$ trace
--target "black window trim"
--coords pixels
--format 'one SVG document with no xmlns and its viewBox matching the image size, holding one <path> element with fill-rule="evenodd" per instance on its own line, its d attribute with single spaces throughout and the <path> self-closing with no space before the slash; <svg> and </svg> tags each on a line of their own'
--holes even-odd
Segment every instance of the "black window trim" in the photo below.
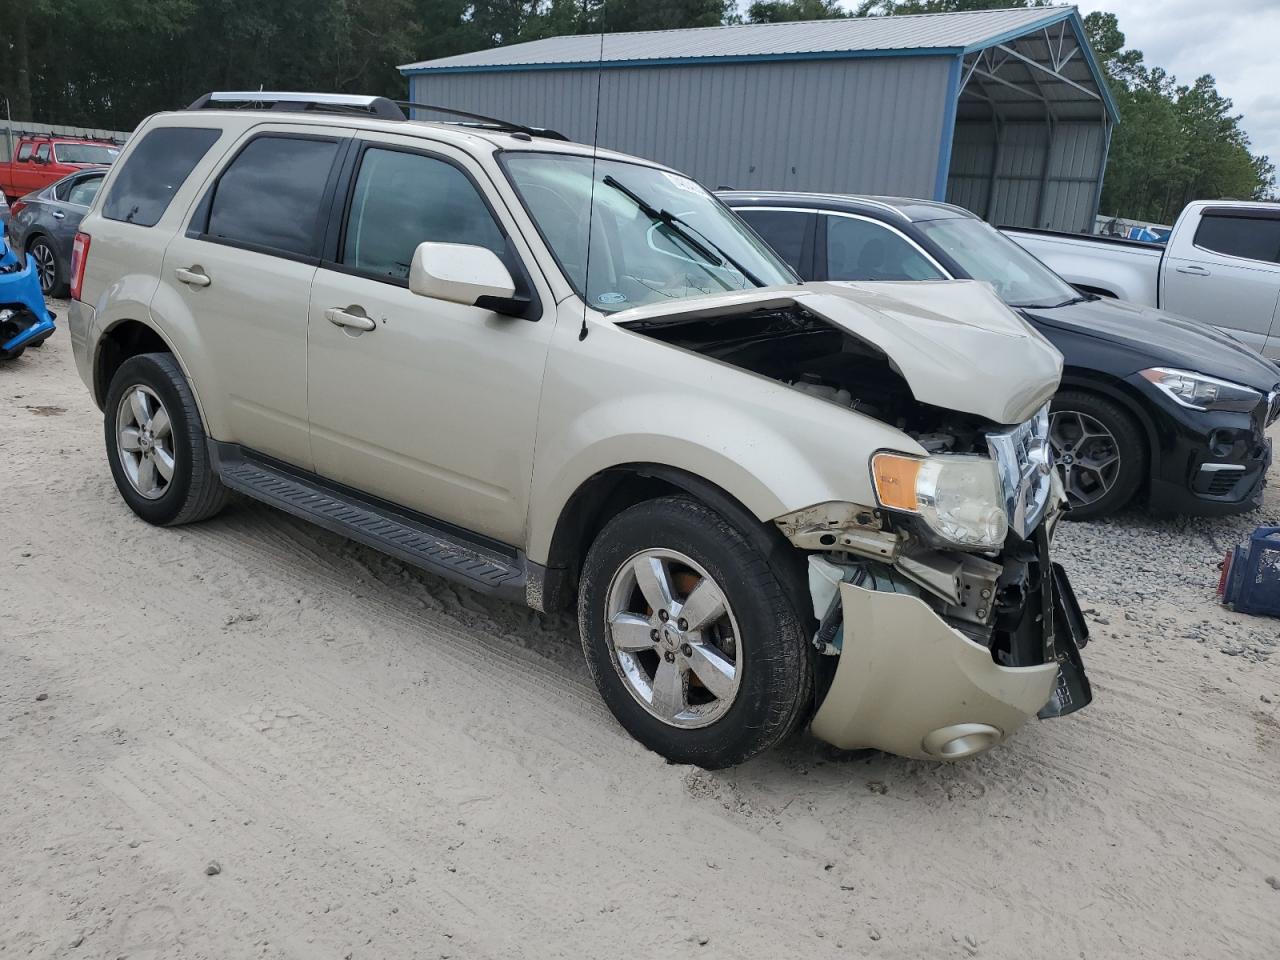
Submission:
<svg viewBox="0 0 1280 960">
<path fill-rule="evenodd" d="M 1208 220 L 1229 220 L 1233 219 L 1273 221 L 1280 220 L 1280 211 L 1275 211 L 1244 208 L 1218 207 L 1208 207 L 1201 211 L 1201 215 L 1192 239 L 1192 246 L 1201 252 L 1253 264 L 1254 263 L 1274 267 L 1280 265 L 1280 241 L 1278 241 L 1275 259 L 1270 260 L 1246 256 L 1217 249 L 1204 245 L 1199 238 Z"/>
<path fill-rule="evenodd" d="M 341 262 L 358 176 L 366 154 L 371 150 L 405 153 L 443 162 L 457 170 L 467 179 L 488 211 L 505 244 L 506 254 L 500 258 L 511 274 L 515 284 L 515 299 L 527 299 L 528 303 L 518 317 L 534 322 L 540 320 L 543 314 L 541 301 L 529 270 L 493 203 L 477 178 L 457 159 L 429 148 L 397 143 L 362 139 L 354 142 L 341 166 L 338 188 L 330 199 L 328 214 L 319 266 L 330 271 L 408 289 L 410 281 L 351 266 Z"/>
<path fill-rule="evenodd" d="M 350 136 L 338 134 L 326 135 L 279 130 L 256 129 L 254 133 L 240 144 L 231 156 L 222 163 L 192 214 L 185 234 L 188 238 L 313 266 L 319 266 L 327 212 L 352 140 Z M 333 143 L 337 148 L 326 179 L 317 210 L 315 228 L 312 232 L 312 254 L 303 254 L 267 245 L 211 236 L 207 232 L 213 202 L 222 178 L 246 149 L 254 142 L 262 138 L 306 140 Z"/>
</svg>

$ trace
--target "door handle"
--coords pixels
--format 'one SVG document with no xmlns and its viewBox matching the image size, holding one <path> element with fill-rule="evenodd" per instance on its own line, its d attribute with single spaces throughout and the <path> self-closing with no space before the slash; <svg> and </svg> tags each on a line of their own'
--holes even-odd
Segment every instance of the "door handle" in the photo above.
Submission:
<svg viewBox="0 0 1280 960">
<path fill-rule="evenodd" d="M 63 212 L 54 210 L 51 215 L 56 219 L 60 220 L 65 218 L 65 214 Z"/>
<path fill-rule="evenodd" d="M 329 308 L 325 310 L 325 318 L 335 326 L 347 327 L 363 331 L 372 331 L 376 329 L 376 322 L 367 316 L 351 313 L 341 308 Z"/>
<path fill-rule="evenodd" d="M 208 287 L 212 282 L 210 277 L 202 272 L 197 266 L 190 268 L 177 268 L 174 272 L 176 279 L 180 282 L 193 287 Z"/>
<path fill-rule="evenodd" d="M 1197 276 L 1211 276 L 1210 271 L 1203 267 L 1194 264 L 1192 265 L 1179 266 L 1175 268 L 1177 272 Z"/>
</svg>

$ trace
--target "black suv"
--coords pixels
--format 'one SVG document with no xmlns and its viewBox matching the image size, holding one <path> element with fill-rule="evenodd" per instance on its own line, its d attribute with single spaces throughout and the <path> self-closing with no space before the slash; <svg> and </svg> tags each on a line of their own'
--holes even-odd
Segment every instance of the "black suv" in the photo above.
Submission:
<svg viewBox="0 0 1280 960">
<path fill-rule="evenodd" d="M 1075 519 L 1112 514 L 1143 492 L 1152 511 L 1164 513 L 1222 514 L 1248 511 L 1259 506 L 1272 451 L 1264 430 L 1280 416 L 1280 367 L 1213 327 L 1141 305 L 1081 293 L 1022 248 L 965 209 L 942 203 L 900 198 L 734 191 L 719 195 L 807 280 L 892 281 L 975 279 L 990 282 L 999 296 L 1053 343 L 1065 357 L 1062 385 L 1052 404 L 1051 441 Z"/>
</svg>

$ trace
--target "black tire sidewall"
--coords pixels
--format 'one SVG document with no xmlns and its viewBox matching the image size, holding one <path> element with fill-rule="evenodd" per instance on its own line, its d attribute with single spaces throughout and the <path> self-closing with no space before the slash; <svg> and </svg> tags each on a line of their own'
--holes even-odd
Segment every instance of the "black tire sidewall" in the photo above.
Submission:
<svg viewBox="0 0 1280 960">
<path fill-rule="evenodd" d="M 1055 396 L 1051 404 L 1051 414 L 1067 411 L 1082 413 L 1101 422 L 1115 439 L 1121 456 L 1120 474 L 1111 490 L 1094 503 L 1084 506 L 1073 506 L 1065 515 L 1068 519 L 1087 520 L 1105 516 L 1120 510 L 1132 500 L 1148 477 L 1148 440 L 1138 423 L 1126 410 L 1107 398 L 1091 392 L 1079 390 L 1065 390 Z"/>
<path fill-rule="evenodd" d="M 776 577 L 758 551 L 720 515 L 690 498 L 670 497 L 643 503 L 620 514 L 603 529 L 587 555 L 579 595 L 579 617 L 584 653 L 600 694 L 624 728 L 643 744 L 672 760 L 713 768 L 735 764 L 772 745 L 796 727 L 799 702 L 809 703 L 813 694 L 810 654 L 803 630 Z M 614 665 L 605 627 L 607 593 L 614 574 L 636 553 L 655 546 L 676 550 L 696 561 L 724 591 L 738 625 L 742 676 L 736 699 L 724 716 L 704 728 L 677 729 L 653 717 L 633 696 Z"/>
<path fill-rule="evenodd" d="M 204 442 L 204 437 L 193 438 L 186 411 L 195 404 L 175 359 L 169 354 L 143 354 L 128 359 L 117 371 L 107 392 L 104 415 L 105 439 L 110 469 L 120 494 L 136 515 L 152 524 L 164 525 L 176 520 L 187 502 L 192 482 L 192 442 Z M 134 489 L 121 464 L 116 437 L 117 412 L 121 398 L 135 385 L 144 385 L 156 393 L 168 413 L 171 426 L 175 464 L 174 473 L 164 494 L 157 499 L 146 499 Z"/>
</svg>

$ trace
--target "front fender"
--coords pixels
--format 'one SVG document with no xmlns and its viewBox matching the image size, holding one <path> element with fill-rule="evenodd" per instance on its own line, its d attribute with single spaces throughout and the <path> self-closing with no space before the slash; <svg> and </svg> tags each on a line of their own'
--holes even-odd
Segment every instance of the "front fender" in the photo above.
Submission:
<svg viewBox="0 0 1280 960">
<path fill-rule="evenodd" d="M 892 449 L 923 456 L 926 452 L 906 434 L 854 411 L 802 393 L 776 382 L 607 324 L 592 324 L 588 338 L 578 342 L 575 325 L 559 323 L 548 364 L 530 503 L 527 544 L 529 559 L 546 564 L 557 522 L 576 490 L 602 470 L 637 462 L 668 466 L 698 476 L 734 497 L 761 522 L 818 503 L 837 500 L 874 506 L 868 459 L 878 449 Z"/>
</svg>

